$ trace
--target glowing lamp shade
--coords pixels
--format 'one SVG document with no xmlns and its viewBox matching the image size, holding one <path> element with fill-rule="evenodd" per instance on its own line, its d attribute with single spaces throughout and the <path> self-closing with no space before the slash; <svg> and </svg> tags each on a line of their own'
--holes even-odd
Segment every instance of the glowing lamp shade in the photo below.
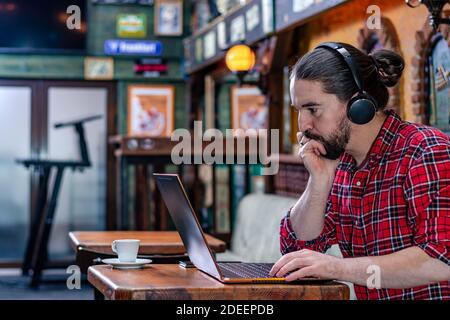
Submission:
<svg viewBox="0 0 450 320">
<path fill-rule="evenodd" d="M 251 48 L 245 45 L 235 45 L 227 51 L 225 61 L 228 68 L 233 72 L 244 72 L 248 71 L 252 69 L 255 63 L 255 55 Z"/>
</svg>

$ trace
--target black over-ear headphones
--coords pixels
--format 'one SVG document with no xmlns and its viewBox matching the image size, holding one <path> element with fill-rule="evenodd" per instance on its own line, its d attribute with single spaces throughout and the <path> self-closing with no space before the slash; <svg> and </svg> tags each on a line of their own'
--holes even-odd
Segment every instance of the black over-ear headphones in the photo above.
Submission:
<svg viewBox="0 0 450 320">
<path fill-rule="evenodd" d="M 363 90 L 363 84 L 358 65 L 353 60 L 350 53 L 343 47 L 337 43 L 331 42 L 324 42 L 315 48 L 323 48 L 330 49 L 335 52 L 338 52 L 343 58 L 352 74 L 354 80 L 358 88 L 358 92 L 356 96 L 350 99 L 347 106 L 347 116 L 353 123 L 361 125 L 370 122 L 374 118 L 377 108 L 377 102 L 372 96 Z"/>
</svg>

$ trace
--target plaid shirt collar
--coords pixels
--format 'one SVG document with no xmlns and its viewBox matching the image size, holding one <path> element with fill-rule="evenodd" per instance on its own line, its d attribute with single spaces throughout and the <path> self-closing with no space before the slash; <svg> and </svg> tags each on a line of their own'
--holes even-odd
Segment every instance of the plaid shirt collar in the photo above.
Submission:
<svg viewBox="0 0 450 320">
<path fill-rule="evenodd" d="M 380 160 L 385 153 L 391 145 L 397 133 L 402 121 L 398 115 L 392 110 L 388 110 L 384 112 L 387 116 L 384 122 L 365 159 L 362 163 L 358 169 L 364 168 L 369 169 L 374 165 L 378 164 Z M 340 170 L 348 171 L 352 172 L 356 170 L 356 161 L 351 155 L 346 152 L 340 157 L 340 162 L 338 168 Z"/>
</svg>

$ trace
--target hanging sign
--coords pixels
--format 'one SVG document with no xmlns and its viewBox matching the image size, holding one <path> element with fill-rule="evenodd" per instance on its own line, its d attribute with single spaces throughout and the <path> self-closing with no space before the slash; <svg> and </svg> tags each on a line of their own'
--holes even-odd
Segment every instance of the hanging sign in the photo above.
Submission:
<svg viewBox="0 0 450 320">
<path fill-rule="evenodd" d="M 145 77 L 158 77 L 162 75 L 167 74 L 168 68 L 168 66 L 166 62 L 162 59 L 138 59 L 137 61 L 136 59 L 134 66 L 134 70 L 135 74 L 144 76 Z"/>
<path fill-rule="evenodd" d="M 160 56 L 162 53 L 162 43 L 159 41 L 151 41 L 129 40 L 106 40 L 104 43 L 104 50 L 105 54 L 110 55 L 139 55 Z"/>
</svg>

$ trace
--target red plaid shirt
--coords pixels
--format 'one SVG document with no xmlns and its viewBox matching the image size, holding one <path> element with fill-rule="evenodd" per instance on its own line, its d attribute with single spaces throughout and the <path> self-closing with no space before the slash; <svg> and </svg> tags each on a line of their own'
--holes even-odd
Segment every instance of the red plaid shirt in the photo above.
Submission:
<svg viewBox="0 0 450 320">
<path fill-rule="evenodd" d="M 388 116 L 370 150 L 364 162 L 357 169 L 355 161 L 349 154 L 345 153 L 341 156 L 327 204 L 323 231 L 319 237 L 310 241 L 302 241 L 297 239 L 290 222 L 289 213 L 281 221 L 280 236 L 281 250 L 283 254 L 305 248 L 321 252 L 325 252 L 332 244 L 338 244 L 344 257 L 383 256 L 417 245 L 431 257 L 450 265 L 450 138 L 434 128 L 403 122 L 394 112 L 388 112 Z M 358 299 L 450 299 L 450 280 L 439 283 L 406 289 L 369 289 L 365 286 L 355 285 L 355 293 Z"/>
</svg>

